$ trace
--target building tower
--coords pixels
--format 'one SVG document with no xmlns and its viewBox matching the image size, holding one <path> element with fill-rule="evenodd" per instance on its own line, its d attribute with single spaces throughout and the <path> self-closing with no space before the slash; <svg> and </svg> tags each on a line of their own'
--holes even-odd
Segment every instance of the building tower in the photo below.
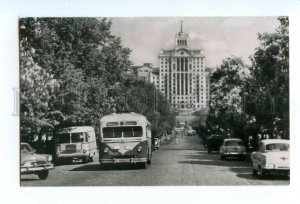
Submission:
<svg viewBox="0 0 300 204">
<path fill-rule="evenodd" d="M 161 51 L 158 57 L 159 59 L 159 88 L 161 92 L 165 95 L 171 105 L 171 107 L 175 109 L 194 110 L 199 110 L 203 108 L 208 106 L 206 94 L 206 84 L 205 61 L 205 57 L 201 49 L 191 49 L 189 46 L 189 35 L 183 32 L 183 26 L 181 21 L 180 32 L 176 33 L 175 38 L 175 48 L 171 49 L 161 50 Z"/>
</svg>

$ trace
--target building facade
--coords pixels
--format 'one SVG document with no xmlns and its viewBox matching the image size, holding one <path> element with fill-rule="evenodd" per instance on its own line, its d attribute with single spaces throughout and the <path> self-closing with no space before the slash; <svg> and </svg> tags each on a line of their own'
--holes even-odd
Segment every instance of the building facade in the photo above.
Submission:
<svg viewBox="0 0 300 204">
<path fill-rule="evenodd" d="M 133 66 L 132 69 L 135 69 L 137 79 L 140 80 L 150 83 L 154 84 L 155 88 L 158 89 L 159 87 L 159 70 L 157 67 L 153 67 L 152 63 L 144 63 L 143 66 Z"/>
<path fill-rule="evenodd" d="M 169 101 L 172 108 L 177 109 L 184 109 L 199 110 L 208 106 L 208 101 L 209 97 L 207 91 L 208 87 L 207 80 L 207 74 L 205 70 L 205 56 L 203 50 L 199 49 L 191 49 L 189 46 L 189 38 L 188 34 L 183 32 L 181 23 L 181 31 L 175 35 L 175 49 L 161 50 L 159 57 L 159 89 Z"/>
</svg>

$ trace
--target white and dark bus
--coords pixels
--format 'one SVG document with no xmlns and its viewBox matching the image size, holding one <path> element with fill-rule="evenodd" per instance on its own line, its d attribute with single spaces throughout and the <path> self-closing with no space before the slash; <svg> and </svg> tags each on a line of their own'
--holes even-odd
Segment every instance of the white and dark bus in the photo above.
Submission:
<svg viewBox="0 0 300 204">
<path fill-rule="evenodd" d="M 152 154 L 151 147 L 151 127 L 150 123 L 145 116 L 135 113 L 113 113 L 109 115 L 103 116 L 100 120 L 100 126 L 99 149 L 99 161 L 101 165 L 121 163 L 140 164 L 142 168 L 146 168 L 147 164 L 151 163 Z"/>
</svg>

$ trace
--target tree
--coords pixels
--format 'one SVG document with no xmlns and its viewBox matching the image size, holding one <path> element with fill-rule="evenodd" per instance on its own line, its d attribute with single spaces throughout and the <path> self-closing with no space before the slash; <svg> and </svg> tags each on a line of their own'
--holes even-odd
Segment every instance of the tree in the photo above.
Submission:
<svg viewBox="0 0 300 204">
<path fill-rule="evenodd" d="M 20 43 L 20 77 L 20 85 L 21 89 L 20 93 L 21 103 L 20 105 L 21 109 L 20 115 L 21 121 L 21 136 L 27 140 L 34 134 L 39 134 L 42 132 L 46 132 L 53 128 L 55 124 L 63 119 L 62 113 L 56 111 L 52 111 L 49 106 L 49 100 L 54 97 L 55 97 L 54 93 L 55 89 L 59 87 L 58 83 L 53 77 L 53 75 L 44 70 L 37 64 L 33 60 L 34 51 L 28 44 L 27 39 L 22 39 Z"/>
<path fill-rule="evenodd" d="M 143 114 L 148 117 L 150 121 L 157 124 L 158 129 L 169 129 L 174 122 L 174 118 L 170 112 L 167 100 L 160 93 L 156 94 L 154 85 L 139 82 L 132 76 L 128 75 L 126 71 L 130 69 L 132 63 L 129 59 L 130 49 L 122 46 L 121 38 L 112 36 L 110 29 L 112 22 L 105 18 L 21 18 L 20 23 L 20 50 L 21 102 L 21 135 L 30 135 L 44 131 L 52 131 L 55 126 L 86 125 L 91 125 L 97 128 L 96 122 L 113 107 L 119 111 L 126 110 L 134 111 Z"/>
<path fill-rule="evenodd" d="M 213 74 L 211 78 L 211 97 L 209 111 L 207 118 L 206 125 L 209 129 L 211 133 L 219 134 L 228 136 L 233 137 L 243 137 L 243 127 L 245 124 L 245 118 L 243 115 L 243 106 L 242 102 L 243 92 L 243 87 L 245 83 L 247 76 L 247 68 L 241 59 L 233 56 L 233 57 L 225 59 L 221 65 Z"/>
<path fill-rule="evenodd" d="M 43 123 L 49 130 L 53 129 L 53 125 L 71 125 L 82 124 L 95 125 L 96 121 L 106 112 L 105 105 L 107 102 L 107 91 L 113 87 L 117 87 L 126 79 L 125 70 L 128 70 L 131 64 L 129 60 L 130 49 L 121 46 L 121 40 L 111 35 L 110 31 L 111 21 L 104 18 L 22 18 L 20 21 L 20 53 L 26 57 L 20 57 L 21 71 L 21 97 L 21 115 L 25 118 L 21 122 L 22 134 L 27 135 L 32 133 L 27 128 L 41 130 L 40 125 L 32 121 L 27 115 L 28 109 L 34 114 L 41 112 L 36 118 L 45 122 L 44 117 L 51 117 L 51 123 Z M 30 84 L 30 78 L 38 78 L 41 82 L 34 81 L 34 85 Z M 42 92 L 45 96 L 41 100 L 37 97 L 33 97 Z M 38 105 L 40 100 L 43 104 Z"/>
<path fill-rule="evenodd" d="M 248 110 L 250 114 L 256 118 L 258 127 L 260 130 L 264 129 L 267 134 L 271 137 L 280 136 L 284 138 L 289 138 L 289 32 L 288 28 L 289 24 L 288 17 L 279 17 L 280 26 L 276 30 L 274 33 L 268 33 L 258 34 L 258 38 L 260 41 L 260 45 L 256 50 L 252 58 L 251 75 L 253 79 L 249 86 L 247 87 L 249 94 L 248 98 L 252 98 L 250 106 L 252 105 L 252 110 Z"/>
</svg>

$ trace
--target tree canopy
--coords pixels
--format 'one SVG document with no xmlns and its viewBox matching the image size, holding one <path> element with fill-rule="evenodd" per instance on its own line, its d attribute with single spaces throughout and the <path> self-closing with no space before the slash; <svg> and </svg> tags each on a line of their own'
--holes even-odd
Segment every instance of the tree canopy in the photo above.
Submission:
<svg viewBox="0 0 300 204">
<path fill-rule="evenodd" d="M 144 114 L 150 118 L 156 118 L 152 115 L 157 115 L 158 119 L 163 121 L 168 120 L 168 114 L 163 116 L 169 108 L 153 107 L 152 97 L 147 96 L 149 100 L 145 103 L 142 93 L 153 94 L 156 89 L 150 85 L 138 83 L 134 77 L 126 74 L 133 62 L 129 60 L 131 49 L 122 46 L 121 38 L 112 35 L 110 30 L 112 23 L 109 19 L 103 18 L 21 18 L 19 23 L 20 27 L 20 84 L 21 106 L 20 110 L 21 124 L 21 137 L 27 139 L 34 134 L 40 134 L 52 131 L 55 126 L 82 125 L 91 125 L 96 127 L 97 122 L 101 116 L 109 113 L 112 106 L 119 110 L 129 110 Z M 126 95 L 132 92 L 131 99 Z M 135 92 L 136 100 L 132 100 Z M 163 126 L 161 122 L 157 125 Z M 159 93 L 159 98 L 163 97 Z"/>
<path fill-rule="evenodd" d="M 250 66 L 246 66 L 240 58 L 234 56 L 224 59 L 220 67 L 218 67 L 211 77 L 211 94 L 209 110 L 205 117 L 205 122 L 193 124 L 203 137 L 213 134 L 221 135 L 231 137 L 238 137 L 247 141 L 250 136 L 254 137 L 255 142 L 267 135 L 270 138 L 289 138 L 289 33 L 288 28 L 289 22 L 287 17 L 279 17 L 280 26 L 272 33 L 258 33 L 258 39 L 260 44 L 250 58 L 252 62 Z"/>
</svg>

